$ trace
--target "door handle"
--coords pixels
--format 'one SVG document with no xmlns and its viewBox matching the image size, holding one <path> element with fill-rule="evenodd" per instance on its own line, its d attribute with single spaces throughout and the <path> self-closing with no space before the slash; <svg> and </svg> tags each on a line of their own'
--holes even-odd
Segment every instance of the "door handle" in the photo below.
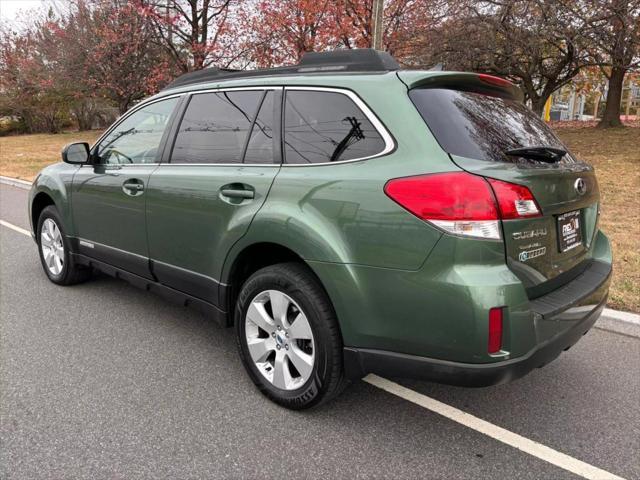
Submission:
<svg viewBox="0 0 640 480">
<path fill-rule="evenodd" d="M 232 188 L 221 188 L 221 195 L 231 198 L 248 199 L 252 199 L 256 196 L 253 190 L 240 189 Z"/>
<path fill-rule="evenodd" d="M 124 182 L 122 188 L 125 194 L 132 196 L 137 196 L 143 193 L 144 189 L 144 185 L 142 181 L 138 179 L 131 179 Z"/>
</svg>

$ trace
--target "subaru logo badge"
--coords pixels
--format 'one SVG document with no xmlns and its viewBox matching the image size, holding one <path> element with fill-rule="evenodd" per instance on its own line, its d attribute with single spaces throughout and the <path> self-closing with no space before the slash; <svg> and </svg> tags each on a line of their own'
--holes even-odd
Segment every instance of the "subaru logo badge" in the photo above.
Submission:
<svg viewBox="0 0 640 480">
<path fill-rule="evenodd" d="M 586 183 L 583 178 L 579 178 L 575 181 L 574 186 L 574 188 L 576 192 L 580 195 L 584 195 L 587 191 L 587 187 Z"/>
</svg>

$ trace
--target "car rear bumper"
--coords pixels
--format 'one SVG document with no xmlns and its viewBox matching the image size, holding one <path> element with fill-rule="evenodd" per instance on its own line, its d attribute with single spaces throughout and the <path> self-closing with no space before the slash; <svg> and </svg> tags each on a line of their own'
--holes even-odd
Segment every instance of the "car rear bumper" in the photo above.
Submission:
<svg viewBox="0 0 640 480">
<path fill-rule="evenodd" d="M 606 302 L 606 296 L 600 303 L 592 308 L 578 321 L 569 328 L 540 344 L 527 355 L 494 363 L 484 364 L 461 363 L 380 350 L 344 347 L 345 372 L 349 378 L 360 378 L 369 373 L 387 376 L 418 379 L 453 385 L 472 387 L 481 387 L 506 383 L 524 376 L 533 369 L 542 367 L 559 356 L 561 352 L 568 349 L 590 330 L 601 314 Z M 565 311 L 569 315 L 585 310 L 583 306 Z"/>
<path fill-rule="evenodd" d="M 580 268 L 581 272 L 566 283 L 541 296 L 529 297 L 522 282 L 505 264 L 504 253 L 498 242 L 471 241 L 444 235 L 421 270 L 411 271 L 311 262 L 311 266 L 326 287 L 339 319 L 343 338 L 345 368 L 349 377 L 356 378 L 371 373 L 428 379 L 445 383 L 478 386 L 506 382 L 550 361 L 564 349 L 572 345 L 595 322 L 605 303 L 611 278 L 612 262 L 610 243 L 604 234 L 599 231 L 591 246 L 590 256 Z M 491 307 L 502 307 L 504 316 L 502 344 L 499 354 L 488 353 L 488 318 Z"/>
</svg>

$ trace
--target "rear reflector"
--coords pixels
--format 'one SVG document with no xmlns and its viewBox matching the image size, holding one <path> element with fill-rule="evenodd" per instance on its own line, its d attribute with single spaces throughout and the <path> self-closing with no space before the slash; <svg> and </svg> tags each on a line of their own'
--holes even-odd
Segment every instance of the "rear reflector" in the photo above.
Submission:
<svg viewBox="0 0 640 480">
<path fill-rule="evenodd" d="M 491 308 L 489 312 L 488 339 L 488 353 L 493 354 L 498 353 L 502 348 L 503 324 L 503 307 L 497 307 L 495 308 Z"/>
<path fill-rule="evenodd" d="M 502 219 L 507 219 L 526 218 L 540 216 L 541 212 L 533 195 L 527 187 L 520 185 L 501 181 L 489 178 L 488 181 L 491 185 L 496 196 Z"/>
</svg>

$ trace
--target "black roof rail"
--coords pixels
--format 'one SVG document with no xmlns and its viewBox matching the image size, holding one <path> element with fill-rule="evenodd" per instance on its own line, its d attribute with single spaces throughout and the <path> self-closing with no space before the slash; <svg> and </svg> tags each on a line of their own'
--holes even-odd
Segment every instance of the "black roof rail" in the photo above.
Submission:
<svg viewBox="0 0 640 480">
<path fill-rule="evenodd" d="M 308 52 L 304 54 L 299 64 L 295 65 L 265 69 L 249 70 L 242 70 L 222 69 L 214 67 L 188 73 L 180 76 L 167 86 L 164 90 L 188 85 L 213 81 L 251 77 L 282 75 L 290 75 L 312 73 L 371 72 L 384 72 L 398 70 L 399 66 L 395 59 L 388 53 L 372 49 L 346 49 L 327 52 Z"/>
<path fill-rule="evenodd" d="M 350 49 L 338 50 L 327 52 L 308 52 L 304 54 L 298 66 L 298 71 L 302 73 L 314 71 L 387 71 L 398 70 L 399 66 L 395 59 L 388 53 L 369 48 L 365 49 Z"/>
</svg>

